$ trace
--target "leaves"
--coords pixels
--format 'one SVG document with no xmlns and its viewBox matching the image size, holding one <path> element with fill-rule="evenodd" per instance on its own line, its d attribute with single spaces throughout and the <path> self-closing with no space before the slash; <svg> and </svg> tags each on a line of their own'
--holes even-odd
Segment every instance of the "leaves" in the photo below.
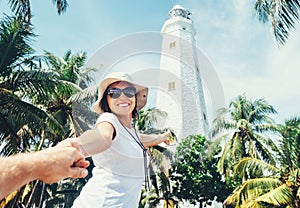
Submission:
<svg viewBox="0 0 300 208">
<path fill-rule="evenodd" d="M 30 43 L 35 36 L 30 27 L 26 27 L 24 23 L 20 18 L 14 17 L 4 16 L 0 24 L 0 75 L 5 78 L 9 76 L 14 68 L 19 66 L 26 58 L 34 52 L 33 48 L 31 47 Z"/>
<path fill-rule="evenodd" d="M 280 159 L 275 162 L 277 163 L 269 161 L 269 163 L 263 161 L 259 159 L 249 157 L 241 159 L 235 167 L 235 174 L 247 179 L 243 184 L 236 188 L 234 192 L 225 200 L 225 204 L 229 205 L 233 205 L 237 207 L 258 207 L 281 206 L 297 207 L 299 203 L 299 199 L 300 171 L 299 167 L 300 163 L 298 150 L 300 126 L 299 125 L 299 117 L 293 117 L 293 118 L 286 120 L 284 125 L 280 125 L 278 129 L 283 138 L 279 141 L 279 145 L 283 148 L 273 148 L 274 152 Z"/>
<path fill-rule="evenodd" d="M 248 100 L 244 94 L 231 101 L 228 108 L 224 108 L 218 112 L 218 116 L 213 122 L 212 129 L 213 135 L 219 136 L 221 134 L 225 143 L 221 157 L 218 163 L 218 170 L 227 177 L 233 177 L 232 173 L 235 165 L 237 164 L 239 160 L 245 157 L 261 158 L 265 161 L 275 163 L 274 155 L 270 151 L 276 149 L 276 146 L 272 140 L 265 139 L 266 135 L 261 134 L 276 131 L 278 126 L 274 124 L 270 115 L 276 113 L 275 109 L 263 99 L 252 100 Z M 225 137 L 220 133 L 226 132 L 227 137 Z"/>
<path fill-rule="evenodd" d="M 299 20 L 299 16 L 300 2 L 299 0 L 256 0 L 255 7 L 256 14 L 260 22 L 266 23 L 270 23 L 275 38 L 279 45 L 284 45 L 289 36 L 291 29 L 294 29 L 296 24 Z"/>
<path fill-rule="evenodd" d="M 234 200 L 238 206 L 243 204 L 253 199 L 258 196 L 263 195 L 267 188 L 269 190 L 275 188 L 276 188 L 282 184 L 281 180 L 276 179 L 264 178 L 259 178 L 257 179 L 252 179 L 248 180 L 242 184 L 239 188 L 235 190 L 231 196 L 226 199 L 224 203 L 226 204 L 233 201 L 234 198 Z"/>
<path fill-rule="evenodd" d="M 248 172 L 251 176 L 256 177 L 260 177 L 270 175 L 268 176 L 272 175 L 274 176 L 281 173 L 280 169 L 261 160 L 248 157 L 250 158 L 244 158 L 239 161 L 235 168 L 235 174 L 241 175 L 246 173 Z M 260 174 L 260 175 L 258 174 L 259 172 Z"/>
<path fill-rule="evenodd" d="M 28 25 L 30 24 L 32 15 L 31 12 L 31 5 L 30 0 L 22 0 L 24 1 L 16 0 L 8 0 L 8 3 L 11 9 L 15 14 L 15 15 L 19 17 Z M 67 0 L 52 0 L 53 3 L 56 7 L 58 14 L 61 14 L 65 12 L 68 6 L 68 4 Z"/>
<path fill-rule="evenodd" d="M 174 188 L 173 186 L 174 193 L 179 199 L 184 200 L 182 199 L 189 200 L 193 205 L 197 202 L 201 204 L 208 203 L 214 199 L 216 195 L 219 201 L 223 200 L 225 195 L 230 193 L 230 189 L 226 186 L 225 182 L 221 181 L 221 175 L 217 171 L 216 164 L 218 160 L 214 157 L 207 157 L 206 152 L 205 153 L 208 143 L 204 136 L 198 135 L 191 135 L 181 141 L 178 146 L 176 150 L 176 160 L 177 162 L 172 175 L 172 180 L 174 183 Z"/>
</svg>

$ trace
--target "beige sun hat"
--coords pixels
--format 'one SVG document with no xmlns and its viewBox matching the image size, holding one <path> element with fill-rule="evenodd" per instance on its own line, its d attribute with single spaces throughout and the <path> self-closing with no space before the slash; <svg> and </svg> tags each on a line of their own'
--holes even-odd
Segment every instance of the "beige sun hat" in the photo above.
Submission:
<svg viewBox="0 0 300 208">
<path fill-rule="evenodd" d="M 122 81 L 127 82 L 131 84 L 136 88 L 137 94 L 136 96 L 137 102 L 136 110 L 138 111 L 146 105 L 148 94 L 148 88 L 144 86 L 136 84 L 131 77 L 131 76 L 123 72 L 113 72 L 109 74 L 100 82 L 98 89 L 98 99 L 93 105 L 93 109 L 99 114 L 103 113 L 104 112 L 102 108 L 100 106 L 100 102 L 107 87 L 113 83 L 118 81 Z"/>
</svg>

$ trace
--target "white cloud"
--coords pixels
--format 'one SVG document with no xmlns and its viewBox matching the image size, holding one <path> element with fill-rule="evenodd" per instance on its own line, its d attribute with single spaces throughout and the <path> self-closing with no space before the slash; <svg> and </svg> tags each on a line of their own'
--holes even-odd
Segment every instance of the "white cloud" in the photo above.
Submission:
<svg viewBox="0 0 300 208">
<path fill-rule="evenodd" d="M 254 10 L 253 3 L 246 1 L 233 0 L 229 1 L 218 1 L 218 3 L 212 1 L 209 3 L 189 2 L 192 9 L 194 23 L 198 31 L 197 37 L 198 46 L 208 55 L 221 79 L 225 93 L 227 103 L 235 97 L 243 93 L 251 99 L 257 99 L 263 97 L 278 110 L 279 116 L 274 119 L 281 121 L 295 114 L 300 114 L 299 108 L 300 98 L 298 90 L 300 89 L 300 83 L 298 79 L 300 72 L 299 68 L 300 64 L 299 55 L 300 41 L 298 37 L 300 36 L 300 27 L 296 31 L 292 31 L 293 35 L 287 42 L 285 46 L 278 48 L 270 31 L 269 26 L 258 22 L 258 19 L 254 17 Z"/>
</svg>

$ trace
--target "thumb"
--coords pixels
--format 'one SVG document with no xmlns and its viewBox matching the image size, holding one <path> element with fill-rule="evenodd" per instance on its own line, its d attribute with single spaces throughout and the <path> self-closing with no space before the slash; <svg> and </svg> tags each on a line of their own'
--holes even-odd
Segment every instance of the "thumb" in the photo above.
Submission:
<svg viewBox="0 0 300 208">
<path fill-rule="evenodd" d="M 83 178 L 87 176 L 88 174 L 88 170 L 84 168 L 76 167 L 71 167 L 71 172 L 70 177 L 75 178 Z"/>
</svg>

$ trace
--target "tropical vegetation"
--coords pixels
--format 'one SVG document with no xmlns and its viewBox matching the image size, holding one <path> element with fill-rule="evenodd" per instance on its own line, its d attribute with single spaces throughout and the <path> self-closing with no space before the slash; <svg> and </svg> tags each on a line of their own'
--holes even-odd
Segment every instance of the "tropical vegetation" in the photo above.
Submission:
<svg viewBox="0 0 300 208">
<path fill-rule="evenodd" d="M 236 207 L 300 207 L 300 155 L 299 151 L 300 143 L 300 117 L 295 117 L 290 119 L 286 120 L 284 124 L 279 126 L 280 137 L 279 142 L 280 151 L 276 152 L 278 157 L 277 164 L 271 164 L 255 158 L 244 158 L 240 160 L 235 169 L 235 174 L 241 175 L 244 178 L 248 178 L 242 184 L 238 186 L 230 196 L 224 202 L 225 205 L 233 205 Z M 248 172 L 254 172 L 250 175 L 256 175 L 256 177 L 244 176 Z"/>
<path fill-rule="evenodd" d="M 276 132 L 277 126 L 270 116 L 276 113 L 276 111 L 273 106 L 268 103 L 263 99 L 258 99 L 254 101 L 247 99 L 245 95 L 240 95 L 235 100 L 231 101 L 228 108 L 219 109 L 217 116 L 213 122 L 211 130 L 211 134 L 215 139 L 214 145 L 220 145 L 223 141 L 223 150 L 220 158 L 218 162 L 218 169 L 221 174 L 223 174 L 229 178 L 233 175 L 234 166 L 244 157 L 250 157 L 264 160 L 274 164 L 276 163 L 276 159 L 272 151 L 278 151 L 278 150 L 274 142 L 267 133 L 272 132 Z"/>
<path fill-rule="evenodd" d="M 174 165 L 174 169 L 171 178 L 173 185 L 173 194 L 182 201 L 185 200 L 195 205 L 198 204 L 201 208 L 212 204 L 212 201 L 216 199 L 216 201 L 221 202 L 233 191 L 230 188 L 222 179 L 222 175 L 217 170 L 217 159 L 216 154 L 219 150 L 209 155 L 207 153 L 210 142 L 203 136 L 199 135 L 190 135 L 182 140 L 179 144 L 176 150 L 176 165 Z"/>
<path fill-rule="evenodd" d="M 211 142 L 202 135 L 191 135 L 186 138 L 178 138 L 179 142 L 174 156 L 167 148 L 159 146 L 150 149 L 151 154 L 150 173 L 151 185 L 150 190 L 143 190 L 140 207 L 156 207 L 162 202 L 165 207 L 179 207 L 185 201 L 202 206 L 210 204 L 215 197 L 227 207 L 300 207 L 300 119 L 297 115 L 288 119 L 282 124 L 276 124 L 271 117 L 277 113 L 274 107 L 264 99 L 249 100 L 243 93 L 232 100 L 227 108 L 220 109 L 211 128 Z M 96 89 L 91 86 L 91 69 L 83 68 L 88 55 L 84 52 L 73 53 L 69 49 L 62 58 L 47 51 L 40 55 L 36 55 L 32 43 L 35 37 L 31 23 L 31 9 L 30 0 L 25 1 L 8 1 L 9 5 L 16 14 L 15 17 L 3 16 L 0 23 L 0 156 L 7 156 L 21 152 L 37 151 L 54 145 L 66 138 L 78 135 L 92 126 L 97 116 L 88 108 L 96 97 Z M 83 186 L 91 175 L 84 179 L 68 179 L 52 184 L 45 184 L 40 181 L 32 181 L 0 201 L 0 207 L 70 207 Z M 262 1 L 256 0 L 255 9 L 260 21 L 270 23 L 275 37 L 279 44 L 284 44 L 299 18 L 299 8 L 300 4 L 298 0 L 281 1 L 269 0 Z M 161 133 L 169 129 L 155 129 L 154 123 L 159 116 L 168 116 L 158 109 L 153 108 L 139 111 L 139 115 L 134 124 L 141 133 Z M 67 1 L 54 0 L 58 13 L 63 13 L 68 6 Z"/>
<path fill-rule="evenodd" d="M 275 38 L 279 45 L 284 45 L 288 38 L 292 29 L 294 29 L 299 20 L 300 0 L 256 0 L 254 8 L 259 20 L 264 23 L 269 23 Z"/>
<path fill-rule="evenodd" d="M 92 80 L 88 74 L 93 69 L 86 69 L 82 68 L 86 59 L 86 54 L 82 52 L 72 55 L 71 51 L 67 51 L 66 55 L 61 59 L 48 52 L 42 55 L 33 55 L 34 51 L 30 44 L 32 40 L 35 36 L 31 28 L 20 18 L 7 16 L 1 21 L 0 30 L 0 87 L 0 91 L 1 95 L 0 100 L 1 106 L 0 111 L 1 119 L 0 136 L 1 146 L 0 155 L 5 156 L 21 152 L 36 151 L 53 145 L 68 137 L 75 136 L 87 129 L 94 123 L 96 114 L 90 111 L 88 105 L 95 99 L 95 90 L 87 88 L 89 84 Z M 62 183 L 57 184 L 47 185 L 39 181 L 33 181 L 9 196 L 1 206 L 14 207 L 26 207 L 47 205 L 47 200 L 52 197 L 53 193 L 60 192 L 61 197 L 64 190 L 62 187 L 68 187 Z M 73 182 L 73 188 L 78 193 L 78 183 Z M 81 180 L 76 179 L 81 183 L 88 179 Z M 84 93 L 93 91 L 94 93 Z"/>
</svg>

